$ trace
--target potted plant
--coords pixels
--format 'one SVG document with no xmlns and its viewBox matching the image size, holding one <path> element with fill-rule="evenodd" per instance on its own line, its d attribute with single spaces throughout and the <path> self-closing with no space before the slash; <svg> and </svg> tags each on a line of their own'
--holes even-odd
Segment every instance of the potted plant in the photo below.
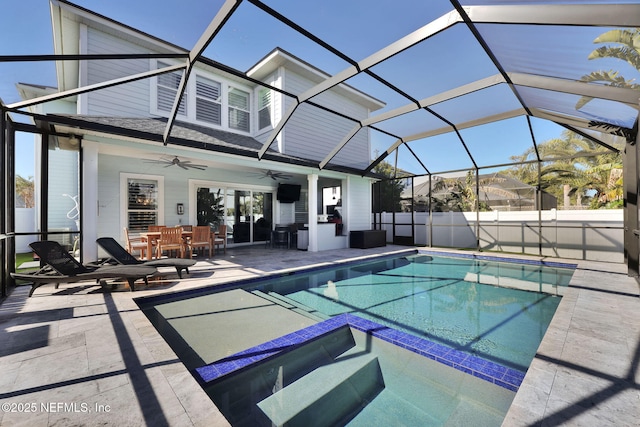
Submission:
<svg viewBox="0 0 640 427">
<path fill-rule="evenodd" d="M 209 225 L 213 231 L 217 230 L 218 226 L 223 223 L 224 208 L 223 203 L 223 197 L 219 188 L 215 193 L 208 188 L 199 188 L 197 192 L 197 225 Z"/>
</svg>

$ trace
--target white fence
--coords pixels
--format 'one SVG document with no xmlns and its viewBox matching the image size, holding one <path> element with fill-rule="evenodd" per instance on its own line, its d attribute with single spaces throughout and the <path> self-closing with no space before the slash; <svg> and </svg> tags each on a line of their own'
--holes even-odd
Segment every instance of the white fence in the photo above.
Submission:
<svg viewBox="0 0 640 427">
<path fill-rule="evenodd" d="M 623 228 L 623 210 L 551 210 L 550 211 L 486 212 L 477 213 L 473 212 L 438 212 L 432 214 L 431 225 L 428 212 L 414 212 L 414 242 L 418 245 L 489 250 L 575 259 L 624 263 Z M 395 213 L 395 237 L 411 236 L 411 213 Z M 377 222 L 382 222 L 382 228 L 387 231 L 387 242 L 394 242 L 393 213 L 384 213 L 376 216 Z"/>
<path fill-rule="evenodd" d="M 15 221 L 15 228 L 16 232 L 32 232 L 36 231 L 35 222 L 35 209 L 31 208 L 16 208 Z M 26 253 L 31 251 L 28 244 L 37 239 L 32 236 L 17 236 L 15 239 L 16 253 Z"/>
</svg>

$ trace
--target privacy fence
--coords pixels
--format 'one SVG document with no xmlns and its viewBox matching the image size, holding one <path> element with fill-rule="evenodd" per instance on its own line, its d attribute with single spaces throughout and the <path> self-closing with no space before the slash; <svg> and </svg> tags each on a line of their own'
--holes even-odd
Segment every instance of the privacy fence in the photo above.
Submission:
<svg viewBox="0 0 640 427">
<path fill-rule="evenodd" d="M 558 210 L 557 209 L 508 212 L 502 211 L 480 212 L 448 212 L 380 213 L 374 214 L 374 225 L 378 228 L 386 230 L 388 242 L 439 247 L 464 248 L 586 260 L 602 261 L 620 263 L 624 263 L 623 226 L 623 210 Z"/>
</svg>

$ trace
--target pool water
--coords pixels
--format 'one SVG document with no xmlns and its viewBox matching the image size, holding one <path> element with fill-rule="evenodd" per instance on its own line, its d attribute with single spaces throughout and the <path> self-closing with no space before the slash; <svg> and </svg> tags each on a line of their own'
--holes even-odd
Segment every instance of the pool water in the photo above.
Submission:
<svg viewBox="0 0 640 427">
<path fill-rule="evenodd" d="M 266 359 L 261 363 L 254 363 L 237 373 L 212 382 L 204 388 L 231 424 L 241 426 L 269 426 L 276 425 L 299 426 L 373 426 L 377 425 L 432 426 L 493 426 L 500 425 L 514 397 L 514 392 L 401 348 L 356 329 L 342 327 L 288 351 L 282 351 L 279 356 Z"/>
<path fill-rule="evenodd" d="M 183 363 L 191 370 L 232 425 L 403 425 L 411 426 L 500 425 L 507 411 L 574 271 L 571 265 L 545 265 L 437 255 L 422 251 L 275 274 L 269 277 L 247 279 L 206 288 L 142 298 L 137 302 Z"/>
<path fill-rule="evenodd" d="M 560 301 L 563 287 L 567 285 L 573 273 L 573 269 L 532 264 L 525 264 L 417 254 L 377 261 L 331 271 L 321 271 L 309 275 L 286 277 L 264 283 L 257 287 L 262 292 L 281 295 L 295 303 L 310 307 L 327 316 L 349 313 L 428 339 L 509 367 L 525 371 L 531 362 Z"/>
</svg>

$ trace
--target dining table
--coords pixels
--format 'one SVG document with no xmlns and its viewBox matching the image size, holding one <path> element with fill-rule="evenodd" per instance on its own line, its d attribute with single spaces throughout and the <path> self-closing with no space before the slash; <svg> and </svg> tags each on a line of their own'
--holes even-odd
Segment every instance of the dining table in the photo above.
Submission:
<svg viewBox="0 0 640 427">
<path fill-rule="evenodd" d="M 147 242 L 147 249 L 146 254 L 147 260 L 153 260 L 153 247 L 161 235 L 161 231 L 147 231 L 139 234 L 142 240 Z M 186 240 L 190 238 L 193 234 L 193 231 L 182 230 L 181 237 Z M 213 243 L 218 233 L 212 231 L 211 237 Z"/>
<path fill-rule="evenodd" d="M 157 242 L 161 235 L 161 231 L 148 231 L 140 233 L 141 239 L 147 243 L 147 249 L 146 254 L 147 260 L 153 260 L 153 247 Z M 192 231 L 183 230 L 180 236 L 184 239 L 189 239 L 192 235 Z"/>
</svg>

